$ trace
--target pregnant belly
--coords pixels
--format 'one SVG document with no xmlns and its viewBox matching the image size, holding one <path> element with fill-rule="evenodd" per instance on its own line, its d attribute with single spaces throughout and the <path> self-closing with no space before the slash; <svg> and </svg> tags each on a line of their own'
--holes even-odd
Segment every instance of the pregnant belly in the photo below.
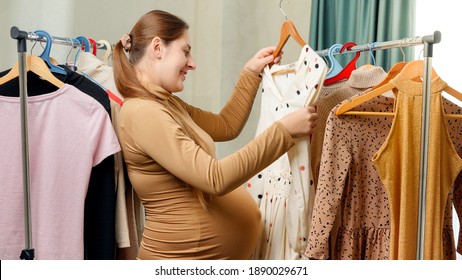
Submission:
<svg viewBox="0 0 462 280">
<path fill-rule="evenodd" d="M 261 228 L 261 218 L 260 211 L 256 203 L 246 189 L 238 188 L 236 190 L 222 197 L 216 198 L 210 208 L 210 212 L 216 223 L 217 229 L 221 238 L 222 248 L 223 252 L 227 252 L 227 258 L 232 259 L 249 259 L 256 245 L 257 238 Z"/>
<path fill-rule="evenodd" d="M 206 211 L 197 203 L 191 203 L 190 207 L 168 213 L 160 217 L 159 213 L 147 219 L 138 258 L 143 259 L 248 259 L 254 251 L 260 229 L 260 212 L 255 202 L 248 192 L 241 187 L 221 197 L 214 197 Z"/>
</svg>

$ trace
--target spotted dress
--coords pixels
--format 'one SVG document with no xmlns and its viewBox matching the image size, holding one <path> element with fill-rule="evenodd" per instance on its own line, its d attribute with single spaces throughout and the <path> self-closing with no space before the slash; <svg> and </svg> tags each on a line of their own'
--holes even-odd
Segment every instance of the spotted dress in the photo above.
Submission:
<svg viewBox="0 0 462 280">
<path fill-rule="evenodd" d="M 308 244 L 306 251 L 306 257 L 313 259 L 364 259 L 381 260 L 390 258 L 390 238 L 391 228 L 389 199 L 386 190 L 372 161 L 374 155 L 384 143 L 391 129 L 393 117 L 346 115 L 336 116 L 337 105 L 330 113 L 326 125 L 326 130 L 322 152 L 320 170 Z M 443 259 L 456 259 L 456 252 L 452 223 L 452 206 L 455 206 L 457 213 L 462 213 L 462 172 L 455 181 L 454 186 L 449 194 L 444 212 L 442 235 L 443 235 Z M 393 112 L 395 99 L 381 95 L 362 104 L 354 109 L 360 111 Z M 448 132 L 458 154 L 462 156 L 462 121 L 457 119 L 447 119 Z M 339 233 L 333 243 L 334 248 L 329 248 L 332 228 L 338 213 L 341 213 Z M 443 100 L 444 108 L 446 113 L 461 114 L 461 108 L 447 100 Z"/>
<path fill-rule="evenodd" d="M 455 245 L 453 227 L 453 206 L 456 211 L 459 224 L 462 224 L 462 172 L 460 172 L 457 177 L 449 194 L 446 205 L 443 224 L 443 255 L 445 259 L 456 259 L 456 251 L 462 255 L 462 227 L 459 227 L 457 251 L 454 249 Z M 459 156 L 462 157 L 462 119 L 452 118 L 448 118 L 447 121 L 448 129 L 448 133 L 456 151 Z M 462 108 L 446 99 L 443 98 L 443 105 L 446 114 L 455 114 L 462 115 Z"/>
<path fill-rule="evenodd" d="M 306 244 L 314 195 L 314 188 L 310 173 L 309 162 L 309 145 L 308 138 L 298 138 L 294 147 L 267 168 L 249 180 L 245 185 L 259 205 L 262 216 L 262 229 L 254 256 L 255 259 L 297 259 L 304 258 L 303 254 Z M 307 44 L 301 51 L 298 61 L 294 63 L 285 65 L 273 65 L 271 69 L 267 66 L 263 71 L 261 113 L 256 133 L 258 135 L 277 120 L 292 112 L 305 106 L 310 106 L 315 102 L 327 72 L 327 65 Z M 289 69 L 296 70 L 293 72 L 277 75 L 276 71 Z"/>
</svg>

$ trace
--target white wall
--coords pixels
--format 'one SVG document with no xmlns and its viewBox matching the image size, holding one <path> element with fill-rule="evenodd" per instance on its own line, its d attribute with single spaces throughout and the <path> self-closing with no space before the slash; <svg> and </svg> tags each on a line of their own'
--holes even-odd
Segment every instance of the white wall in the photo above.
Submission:
<svg viewBox="0 0 462 280">
<path fill-rule="evenodd" d="M 71 36 L 70 31 L 74 23 L 73 1 L 47 0 L 34 1 L 22 0 L 1 0 L 0 7 L 0 36 L 2 44 L 0 44 L 0 70 L 4 70 L 14 65 L 17 60 L 17 52 L 16 41 L 10 38 L 10 30 L 12 26 L 18 26 L 21 30 L 32 31 L 39 29 L 43 29 L 51 33 L 60 36 Z M 67 49 L 60 47 L 53 49 L 53 55 L 59 57 L 67 55 Z M 32 43 L 28 43 L 28 50 L 31 50 Z M 41 53 L 41 47 L 36 46 L 38 51 Z"/>
</svg>

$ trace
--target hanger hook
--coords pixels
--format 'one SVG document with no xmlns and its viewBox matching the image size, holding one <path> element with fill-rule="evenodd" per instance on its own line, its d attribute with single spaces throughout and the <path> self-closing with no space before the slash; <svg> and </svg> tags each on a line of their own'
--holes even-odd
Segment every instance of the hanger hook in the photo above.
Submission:
<svg viewBox="0 0 462 280">
<path fill-rule="evenodd" d="M 67 65 L 69 61 L 69 57 L 71 53 L 74 48 L 73 43 L 74 45 L 74 41 L 69 37 L 67 37 L 66 40 L 67 43 L 69 41 L 71 44 L 70 50 L 67 55 L 66 58 L 65 64 L 66 63 Z"/>
<path fill-rule="evenodd" d="M 401 52 L 403 56 L 403 61 L 406 61 L 406 56 L 404 51 L 402 47 L 402 44 L 404 40 L 403 38 L 401 41 L 400 39 L 399 47 Z"/>
<path fill-rule="evenodd" d="M 424 59 L 422 57 L 422 56 L 424 49 L 423 47 L 419 53 L 418 58 L 420 60 Z"/>
<path fill-rule="evenodd" d="M 43 50 L 42 51 L 46 50 L 45 49 L 44 45 L 43 47 L 43 42 L 41 41 L 39 41 L 39 45 L 41 46 Z"/>
<path fill-rule="evenodd" d="M 376 65 L 376 62 L 375 57 L 372 50 L 375 46 L 376 42 L 372 42 L 374 43 L 368 44 L 369 50 L 369 52 L 371 56 L 373 63 L 373 65 Z"/>
<path fill-rule="evenodd" d="M 35 47 L 38 41 L 36 40 L 34 40 L 34 43 L 30 50 L 30 55 L 32 55 L 34 47 Z"/>
<path fill-rule="evenodd" d="M 283 10 L 282 7 L 282 1 L 284 0 L 280 0 L 279 5 L 279 7 L 286 20 L 288 20 L 287 16 Z"/>
</svg>

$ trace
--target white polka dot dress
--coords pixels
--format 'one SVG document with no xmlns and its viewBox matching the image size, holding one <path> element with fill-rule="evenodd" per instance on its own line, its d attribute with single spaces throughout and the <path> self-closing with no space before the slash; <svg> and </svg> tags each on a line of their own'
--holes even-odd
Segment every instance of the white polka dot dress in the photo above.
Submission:
<svg viewBox="0 0 462 280">
<path fill-rule="evenodd" d="M 314 200 L 314 189 L 309 162 L 309 138 L 300 138 L 295 140 L 295 146 L 271 165 L 249 180 L 245 185 L 246 189 L 250 192 L 259 205 L 262 216 L 262 232 L 253 259 L 303 259 L 311 217 L 311 211 Z M 286 65 L 273 65 L 271 69 L 267 66 L 264 70 L 262 82 L 262 90 L 261 113 L 256 133 L 258 135 L 275 122 L 290 113 L 300 108 L 313 105 L 317 99 L 327 72 L 327 66 L 322 58 L 307 45 L 302 48 L 298 62 Z M 290 69 L 295 70 L 294 72 L 273 75 L 273 73 Z"/>
</svg>

